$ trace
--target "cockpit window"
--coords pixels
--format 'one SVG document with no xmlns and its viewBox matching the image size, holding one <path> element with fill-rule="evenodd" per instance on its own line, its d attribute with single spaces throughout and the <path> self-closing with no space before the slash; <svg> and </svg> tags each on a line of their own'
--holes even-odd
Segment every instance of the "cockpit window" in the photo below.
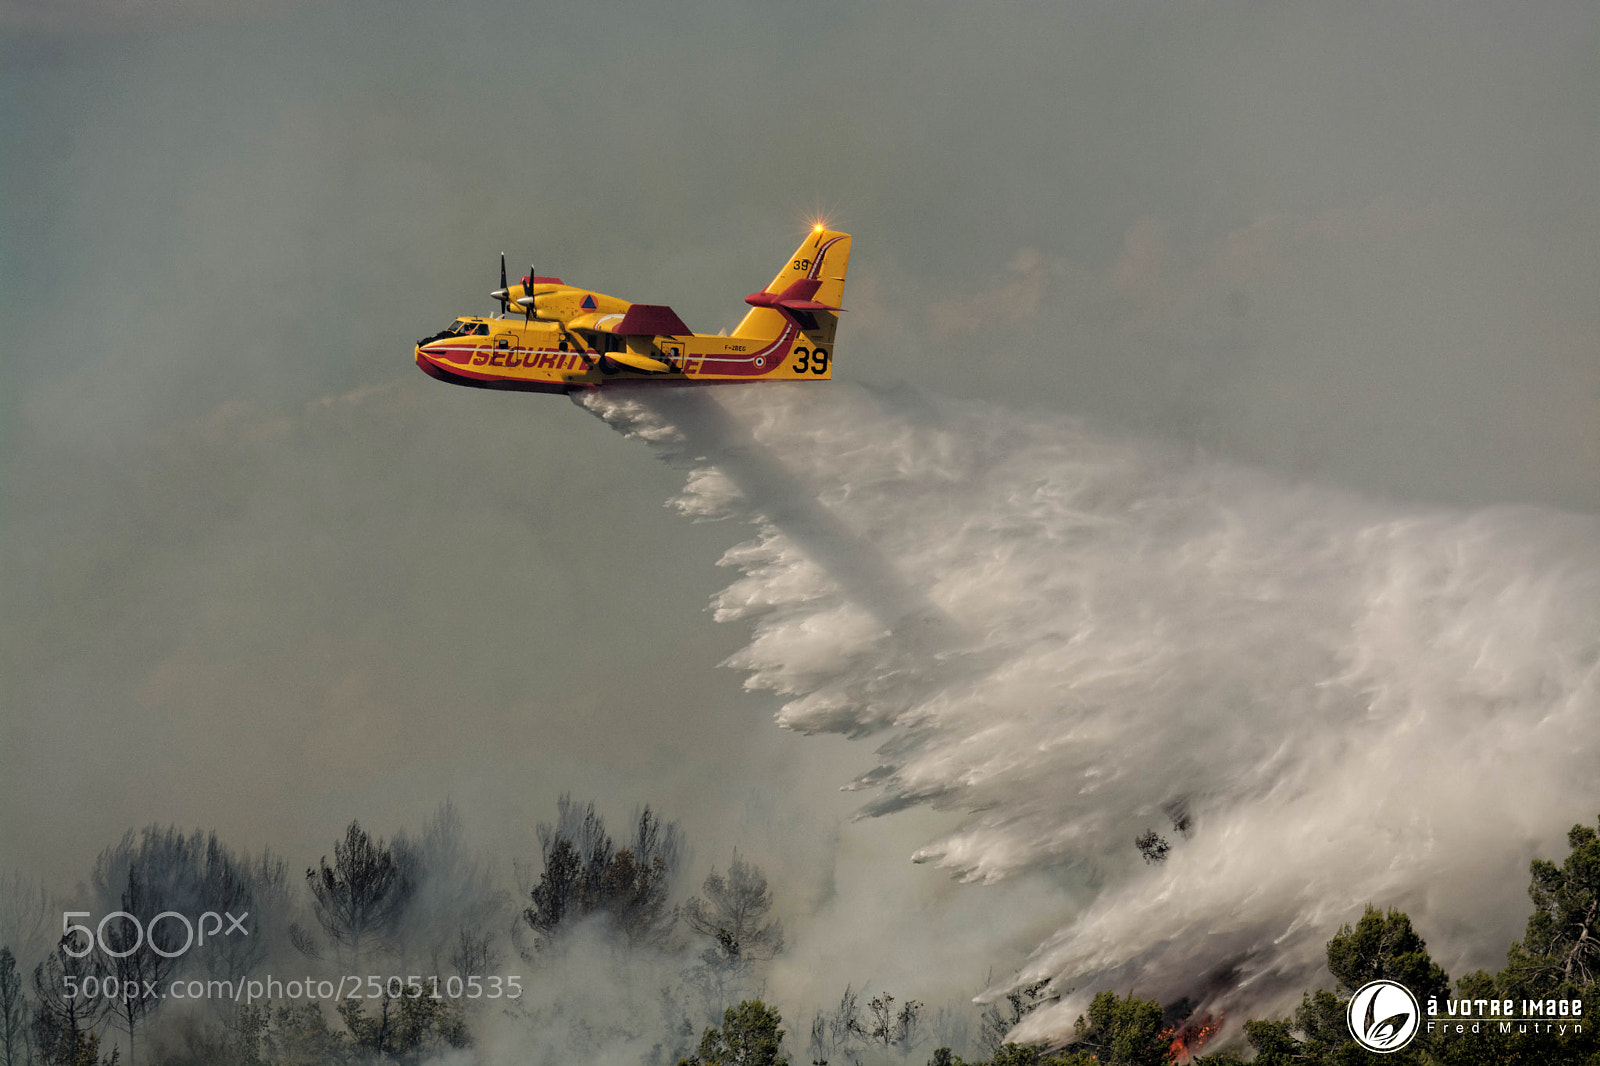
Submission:
<svg viewBox="0 0 1600 1066">
<path fill-rule="evenodd" d="M 418 346 L 452 336 L 473 334 L 473 323 L 465 319 L 458 318 L 445 328 L 434 334 L 418 341 Z M 479 332 L 487 332 L 483 327 L 479 326 Z"/>
<path fill-rule="evenodd" d="M 473 332 L 477 335 L 486 336 L 490 333 L 486 323 L 478 323 L 475 330 Z"/>
</svg>

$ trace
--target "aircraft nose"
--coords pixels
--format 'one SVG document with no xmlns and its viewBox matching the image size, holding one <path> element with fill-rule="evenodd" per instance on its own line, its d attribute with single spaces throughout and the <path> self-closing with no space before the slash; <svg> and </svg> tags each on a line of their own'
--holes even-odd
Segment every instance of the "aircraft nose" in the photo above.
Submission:
<svg viewBox="0 0 1600 1066">
<path fill-rule="evenodd" d="M 436 342 L 418 346 L 417 352 L 418 357 L 425 358 L 436 364 L 450 363 L 459 364 L 464 364 L 470 361 L 471 351 L 447 345 L 441 342 Z"/>
</svg>

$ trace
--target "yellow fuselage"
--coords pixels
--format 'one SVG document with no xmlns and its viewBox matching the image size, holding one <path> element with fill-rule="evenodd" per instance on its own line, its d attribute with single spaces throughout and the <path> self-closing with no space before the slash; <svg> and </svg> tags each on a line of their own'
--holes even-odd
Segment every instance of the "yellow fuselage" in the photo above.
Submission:
<svg viewBox="0 0 1600 1066">
<path fill-rule="evenodd" d="M 631 323 L 669 321 L 678 325 L 644 327 L 675 329 L 682 325 L 666 308 L 638 305 L 540 277 L 502 293 L 533 314 L 459 318 L 451 328 L 415 346 L 417 366 L 438 379 L 474 387 L 545 392 L 567 392 L 623 380 L 692 385 L 781 380 L 828 380 L 832 373 L 833 342 L 850 243 L 846 234 L 819 229 L 809 237 L 768 288 L 746 300 L 753 305 L 734 336 L 624 332 Z M 793 293 L 797 283 L 816 298 L 780 306 L 784 293 Z"/>
<path fill-rule="evenodd" d="M 458 379 L 456 383 L 532 391 L 567 391 L 620 379 L 647 379 L 685 384 L 794 379 L 817 380 L 831 378 L 831 346 L 789 325 L 774 341 L 695 334 L 683 338 L 600 335 L 591 340 L 547 322 L 504 319 L 466 319 L 474 327 L 487 326 L 487 335 L 474 333 L 442 338 L 416 348 L 417 362 L 426 371 Z"/>
</svg>

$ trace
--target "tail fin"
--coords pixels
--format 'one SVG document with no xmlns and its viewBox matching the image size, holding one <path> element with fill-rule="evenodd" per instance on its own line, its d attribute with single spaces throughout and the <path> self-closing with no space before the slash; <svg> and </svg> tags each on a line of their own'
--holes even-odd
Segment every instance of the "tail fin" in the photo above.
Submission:
<svg viewBox="0 0 1600 1066">
<path fill-rule="evenodd" d="M 736 336 L 768 341 L 778 337 L 792 323 L 814 343 L 831 347 L 840 311 L 851 242 L 850 234 L 818 227 L 806 237 L 791 259 L 764 290 L 745 298 L 752 307 L 735 332 Z"/>
</svg>

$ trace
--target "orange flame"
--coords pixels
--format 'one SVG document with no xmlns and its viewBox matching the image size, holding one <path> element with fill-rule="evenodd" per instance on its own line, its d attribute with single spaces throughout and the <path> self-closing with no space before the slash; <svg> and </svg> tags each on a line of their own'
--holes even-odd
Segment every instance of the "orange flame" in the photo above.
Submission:
<svg viewBox="0 0 1600 1066">
<path fill-rule="evenodd" d="M 1198 1020 L 1187 1022 L 1174 1034 L 1168 1050 L 1169 1061 L 1174 1064 L 1188 1063 L 1219 1030 L 1222 1022 L 1222 1016 L 1214 1019 L 1208 1014 Z M 1163 1030 L 1162 1036 L 1173 1033 L 1173 1029 Z"/>
</svg>

